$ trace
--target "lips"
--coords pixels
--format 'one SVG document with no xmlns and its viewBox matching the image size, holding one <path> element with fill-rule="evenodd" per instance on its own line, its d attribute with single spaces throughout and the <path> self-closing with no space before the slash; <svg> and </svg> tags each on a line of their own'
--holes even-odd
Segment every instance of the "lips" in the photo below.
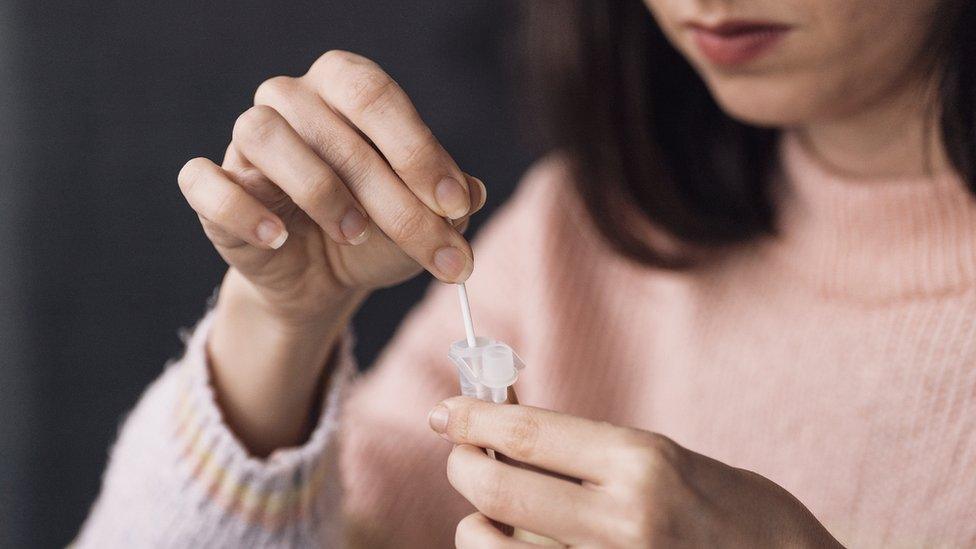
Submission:
<svg viewBox="0 0 976 549">
<path fill-rule="evenodd" d="M 787 25 L 768 22 L 744 21 L 728 21 L 715 25 L 707 25 L 691 22 L 686 26 L 692 31 L 695 44 L 704 57 L 716 65 L 729 66 L 743 65 L 758 58 L 773 49 L 792 28 Z"/>
</svg>

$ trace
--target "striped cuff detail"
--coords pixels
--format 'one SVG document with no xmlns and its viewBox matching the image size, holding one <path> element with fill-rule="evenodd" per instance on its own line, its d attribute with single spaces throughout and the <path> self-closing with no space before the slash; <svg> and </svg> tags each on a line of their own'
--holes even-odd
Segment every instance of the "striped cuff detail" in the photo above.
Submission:
<svg viewBox="0 0 976 549">
<path fill-rule="evenodd" d="M 191 483 L 201 488 L 209 500 L 248 523 L 273 531 L 309 518 L 322 490 L 339 489 L 338 483 L 331 487 L 325 485 L 335 479 L 328 478 L 335 468 L 329 462 L 338 458 L 332 451 L 338 424 L 342 396 L 356 370 L 352 350 L 354 342 L 352 334 L 347 332 L 341 340 L 335 372 L 316 427 L 307 442 L 299 447 L 279 449 L 263 460 L 252 457 L 226 425 L 216 401 L 209 376 L 205 346 L 214 314 L 211 308 L 189 334 L 184 336 L 187 344 L 177 383 L 174 417 L 174 435 L 178 445 L 180 464 Z"/>
</svg>

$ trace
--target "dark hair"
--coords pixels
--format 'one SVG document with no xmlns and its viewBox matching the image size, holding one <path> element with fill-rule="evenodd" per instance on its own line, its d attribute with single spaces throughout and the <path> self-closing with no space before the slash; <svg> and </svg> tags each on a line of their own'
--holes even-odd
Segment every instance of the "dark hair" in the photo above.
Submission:
<svg viewBox="0 0 976 549">
<path fill-rule="evenodd" d="M 564 0 L 560 2 L 530 2 L 527 11 L 530 72 L 544 99 L 532 107 L 543 112 L 551 147 L 561 150 L 573 163 L 578 191 L 603 236 L 621 253 L 648 264 L 676 269 L 693 263 L 693 255 L 679 249 L 707 249 L 743 241 L 774 230 L 774 210 L 770 190 L 771 173 L 776 167 L 776 130 L 747 125 L 724 114 L 690 64 L 669 43 L 641 0 Z M 976 192 L 976 41 L 976 4 L 966 0 L 943 0 L 929 49 L 939 64 L 938 105 L 941 109 L 941 137 L 952 165 Z M 633 218 L 622 213 L 635 208 L 651 225 L 684 245 L 669 253 L 649 243 L 633 225 Z"/>
</svg>

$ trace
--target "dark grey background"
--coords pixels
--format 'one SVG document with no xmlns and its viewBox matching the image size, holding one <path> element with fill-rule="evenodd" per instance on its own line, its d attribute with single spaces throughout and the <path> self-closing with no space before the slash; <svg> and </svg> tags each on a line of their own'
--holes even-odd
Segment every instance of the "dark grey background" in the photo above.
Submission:
<svg viewBox="0 0 976 549">
<path fill-rule="evenodd" d="M 382 63 L 415 99 L 419 109 L 463 169 L 482 178 L 490 188 L 489 210 L 501 203 L 534 154 L 521 138 L 512 63 L 516 53 L 514 3 L 487 0 L 235 2 L 165 1 L 69 2 L 6 0 L 0 8 L 0 546 L 62 546 L 73 537 L 96 493 L 107 451 L 122 415 L 181 346 L 176 330 L 194 323 L 225 268 L 181 197 L 174 178 L 185 161 L 200 154 L 219 160 L 236 116 L 250 105 L 254 88 L 265 78 L 279 74 L 300 74 L 321 53 L 333 47 L 361 52 Z M 397 289 L 376 294 L 356 318 L 360 358 L 368 364 L 430 279 L 423 277 Z"/>
</svg>

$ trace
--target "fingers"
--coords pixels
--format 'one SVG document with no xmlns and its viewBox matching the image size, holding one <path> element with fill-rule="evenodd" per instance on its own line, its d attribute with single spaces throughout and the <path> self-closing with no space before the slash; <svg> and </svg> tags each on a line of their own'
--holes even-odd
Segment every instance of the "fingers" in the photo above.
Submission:
<svg viewBox="0 0 976 549">
<path fill-rule="evenodd" d="M 242 155 L 277 185 L 336 242 L 355 245 L 364 242 L 368 236 L 368 219 L 341 179 L 305 142 L 280 114 L 270 107 L 258 106 L 247 110 L 238 120 L 234 128 L 234 141 Z"/>
<path fill-rule="evenodd" d="M 476 512 L 463 518 L 459 523 L 456 530 L 455 541 L 457 549 L 526 549 L 538 547 L 538 545 L 514 539 L 506 535 L 495 526 L 488 517 Z"/>
<path fill-rule="evenodd" d="M 289 219 L 288 215 L 294 209 L 298 209 L 289 196 L 279 187 L 271 181 L 256 167 L 249 162 L 238 150 L 233 140 L 227 149 L 221 166 L 235 182 L 258 200 L 287 223 Z"/>
<path fill-rule="evenodd" d="M 613 463 L 613 451 L 621 445 L 630 430 L 603 423 L 533 407 L 518 405 L 498 405 L 464 397 L 455 397 L 441 402 L 430 412 L 429 421 L 432 428 L 456 444 L 470 444 L 480 447 L 493 449 L 515 460 L 537 466 L 550 471 L 600 484 L 607 478 Z"/>
<path fill-rule="evenodd" d="M 346 163 L 342 159 L 370 154 L 367 148 L 372 149 L 357 129 L 351 126 L 340 114 L 336 114 L 312 88 L 302 84 L 299 79 L 280 76 L 264 81 L 255 94 L 255 104 L 270 106 L 279 112 L 298 132 L 323 159 L 335 159 L 340 167 Z M 487 197 L 486 185 L 479 179 L 461 172 L 469 193 L 471 206 L 467 215 L 452 220 L 453 226 L 458 226 L 460 221 L 479 211 L 485 204 Z M 435 209 L 435 213 L 444 217 L 442 213 Z M 372 155 L 384 162 L 388 160 Z"/>
<path fill-rule="evenodd" d="M 307 75 L 313 86 L 329 105 L 347 119 L 373 142 L 405 184 L 433 211 L 442 217 L 457 219 L 469 214 L 477 203 L 473 198 L 465 175 L 441 145 L 421 118 L 409 97 L 392 78 L 373 62 L 361 56 L 347 52 L 335 50 L 326 53 L 313 66 Z"/>
<path fill-rule="evenodd" d="M 185 164 L 178 177 L 179 185 L 187 201 L 200 217 L 208 233 L 219 235 L 222 241 L 214 243 L 228 247 L 238 245 L 244 242 L 265 249 L 276 249 L 281 247 L 287 238 L 288 234 L 282 221 L 232 180 L 225 171 L 206 158 L 196 158 Z"/>
<path fill-rule="evenodd" d="M 487 190 L 483 182 L 479 179 L 468 174 L 464 174 L 468 185 L 471 203 L 471 209 L 467 217 L 469 217 L 483 208 L 487 199 Z"/>
<path fill-rule="evenodd" d="M 471 191 L 472 206 L 472 210 L 470 214 L 458 219 L 448 221 L 461 235 L 465 234 L 469 224 L 471 216 L 482 208 L 486 202 L 487 194 L 484 185 L 480 180 L 469 175 L 465 174 Z"/>
<path fill-rule="evenodd" d="M 511 466 L 490 458 L 479 448 L 466 444 L 455 446 L 449 458 L 447 470 L 449 480 L 456 490 L 486 516 L 505 524 L 524 529 L 571 544 L 581 542 L 600 525 L 593 523 L 599 509 L 604 507 L 598 500 L 604 496 L 597 492 L 568 481 Z"/>
<path fill-rule="evenodd" d="M 352 128 L 315 94 L 288 80 L 277 80 L 276 88 L 263 85 L 256 97 L 256 101 L 274 103 L 274 110 L 264 106 L 254 107 L 275 112 L 280 108 L 279 119 L 286 125 L 291 121 L 300 128 L 318 156 L 334 169 L 373 222 L 399 247 L 427 270 L 445 282 L 458 282 L 467 279 L 473 266 L 473 257 L 467 241 L 435 212 L 428 208 L 400 179 L 383 158 Z M 282 184 L 258 162 L 257 156 L 273 154 L 266 145 L 241 143 L 239 148 L 250 161 L 259 167 L 276 183 Z M 282 132 L 291 132 L 295 139 L 301 139 L 292 127 Z M 479 184 L 479 203 L 483 193 Z"/>
</svg>

